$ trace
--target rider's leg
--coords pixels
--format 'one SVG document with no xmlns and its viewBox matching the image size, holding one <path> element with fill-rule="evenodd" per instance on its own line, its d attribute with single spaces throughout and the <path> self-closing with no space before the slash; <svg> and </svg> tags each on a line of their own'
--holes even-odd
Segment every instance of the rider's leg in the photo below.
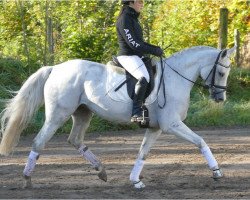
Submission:
<svg viewBox="0 0 250 200">
<path fill-rule="evenodd" d="M 139 79 L 143 77 L 145 77 L 146 80 L 149 84 L 150 78 L 147 69 L 142 59 L 137 56 L 118 56 L 117 58 L 120 63 L 127 72 L 128 72 L 134 77 L 138 80 Z"/>
<path fill-rule="evenodd" d="M 133 105 L 131 119 L 132 122 L 139 122 L 143 120 L 142 115 L 142 105 L 145 95 L 150 78 L 146 67 L 142 60 L 142 59 L 137 56 L 118 56 L 117 58 L 118 60 L 127 71 L 138 80 L 138 81 L 135 87 L 135 94 L 133 100 Z"/>
<path fill-rule="evenodd" d="M 144 77 L 141 77 L 136 84 L 135 88 L 135 92 L 133 100 L 133 105 L 132 109 L 131 122 L 136 122 L 141 121 L 143 120 L 142 111 L 142 107 L 146 91 L 147 91 L 147 87 L 148 83 Z"/>
</svg>

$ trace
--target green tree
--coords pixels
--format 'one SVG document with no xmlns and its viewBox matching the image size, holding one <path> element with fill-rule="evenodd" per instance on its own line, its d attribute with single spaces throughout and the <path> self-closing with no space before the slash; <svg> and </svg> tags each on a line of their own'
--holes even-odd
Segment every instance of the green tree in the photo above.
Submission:
<svg viewBox="0 0 250 200">
<path fill-rule="evenodd" d="M 201 0 L 197 1 L 189 0 L 170 0 L 162 3 L 161 8 L 158 12 L 158 14 L 154 22 L 154 29 L 159 31 L 152 33 L 154 40 L 158 41 L 162 40 L 162 44 L 169 44 L 169 43 L 173 44 L 173 48 L 168 50 L 168 53 L 171 54 L 179 50 L 192 46 L 201 45 L 205 45 L 217 47 L 218 37 L 218 27 L 219 11 L 220 7 L 228 7 L 230 15 L 229 16 L 229 39 L 228 37 L 229 44 L 233 44 L 233 29 L 238 28 L 243 36 L 249 31 L 249 27 L 245 19 L 249 16 L 249 7 L 245 1 L 231 0 Z"/>
</svg>

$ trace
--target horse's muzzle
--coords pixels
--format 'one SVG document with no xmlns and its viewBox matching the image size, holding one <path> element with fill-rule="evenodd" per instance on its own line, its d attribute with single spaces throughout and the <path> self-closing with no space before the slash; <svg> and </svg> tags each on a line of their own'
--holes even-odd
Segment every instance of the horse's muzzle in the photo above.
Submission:
<svg viewBox="0 0 250 200">
<path fill-rule="evenodd" d="M 211 90 L 213 91 L 210 93 L 211 100 L 212 98 L 215 102 L 219 103 L 220 102 L 224 102 L 226 99 L 226 91 Z"/>
</svg>

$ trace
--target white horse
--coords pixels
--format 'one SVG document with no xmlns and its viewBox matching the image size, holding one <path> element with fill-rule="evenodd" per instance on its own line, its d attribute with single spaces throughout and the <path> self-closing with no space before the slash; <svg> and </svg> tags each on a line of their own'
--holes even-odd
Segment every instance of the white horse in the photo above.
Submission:
<svg viewBox="0 0 250 200">
<path fill-rule="evenodd" d="M 23 174 L 25 179 L 25 187 L 31 187 L 31 174 L 34 169 L 39 155 L 58 128 L 62 126 L 65 121 L 72 117 L 73 119 L 73 126 L 70 134 L 68 140 L 79 152 L 82 156 L 88 160 L 96 170 L 100 171 L 98 175 L 102 180 L 107 181 L 107 176 L 104 167 L 100 161 L 84 144 L 84 135 L 94 113 L 108 120 L 123 123 L 130 123 L 132 101 L 127 96 L 125 85 L 119 90 L 121 95 L 125 95 L 124 99 L 119 100 L 119 95 L 112 90 L 125 78 L 123 70 L 114 70 L 106 65 L 84 60 L 72 60 L 52 67 L 51 66 L 43 67 L 28 78 L 14 98 L 9 101 L 2 113 L 2 138 L 0 146 L 0 154 L 5 155 L 10 154 L 17 143 L 21 133 L 31 119 L 33 115 L 42 104 L 45 103 L 45 112 L 46 118 L 43 126 L 33 142 L 32 150 L 29 155 Z M 211 47 L 200 46 L 191 48 L 175 54 L 169 58 L 161 60 L 164 66 L 160 67 L 161 62 L 157 62 L 157 68 L 156 83 L 153 91 L 146 101 L 150 119 L 150 128 L 147 129 L 136 161 L 130 175 L 130 180 L 136 189 L 145 187 L 139 177 L 143 167 L 146 157 L 156 140 L 162 132 L 173 134 L 183 139 L 192 143 L 199 148 L 207 162 L 209 167 L 213 172 L 213 177 L 216 179 L 223 177 L 218 164 L 208 146 L 203 139 L 191 130 L 182 122 L 186 117 L 189 104 L 190 92 L 197 78 L 201 76 L 210 92 L 212 98 L 216 101 L 224 101 L 226 98 L 226 91 L 227 79 L 230 69 L 230 57 L 236 48 L 221 51 Z M 107 78 L 112 86 L 106 86 Z M 165 81 L 159 81 L 161 76 Z"/>
</svg>

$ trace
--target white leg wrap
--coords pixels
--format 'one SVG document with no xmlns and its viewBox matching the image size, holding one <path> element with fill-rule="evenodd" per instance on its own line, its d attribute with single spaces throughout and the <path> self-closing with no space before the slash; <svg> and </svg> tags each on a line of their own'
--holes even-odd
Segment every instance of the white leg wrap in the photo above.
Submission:
<svg viewBox="0 0 250 200">
<path fill-rule="evenodd" d="M 95 155 L 91 152 L 86 145 L 81 145 L 81 146 L 78 150 L 81 155 L 87 160 L 90 162 L 92 166 L 98 169 L 101 164 L 101 163 Z"/>
<path fill-rule="evenodd" d="M 24 169 L 23 174 L 26 176 L 30 176 L 34 169 L 36 164 L 36 162 L 38 158 L 39 154 L 33 151 L 31 151 L 29 155 L 28 160 Z"/>
<path fill-rule="evenodd" d="M 201 152 L 207 161 L 208 165 L 210 169 L 214 169 L 218 168 L 218 164 L 213 155 L 209 147 L 207 146 L 201 148 Z"/>
<path fill-rule="evenodd" d="M 140 181 L 139 176 L 143 168 L 145 161 L 143 160 L 136 160 L 135 164 L 131 172 L 130 177 L 130 181 L 135 182 L 136 182 Z"/>
</svg>

